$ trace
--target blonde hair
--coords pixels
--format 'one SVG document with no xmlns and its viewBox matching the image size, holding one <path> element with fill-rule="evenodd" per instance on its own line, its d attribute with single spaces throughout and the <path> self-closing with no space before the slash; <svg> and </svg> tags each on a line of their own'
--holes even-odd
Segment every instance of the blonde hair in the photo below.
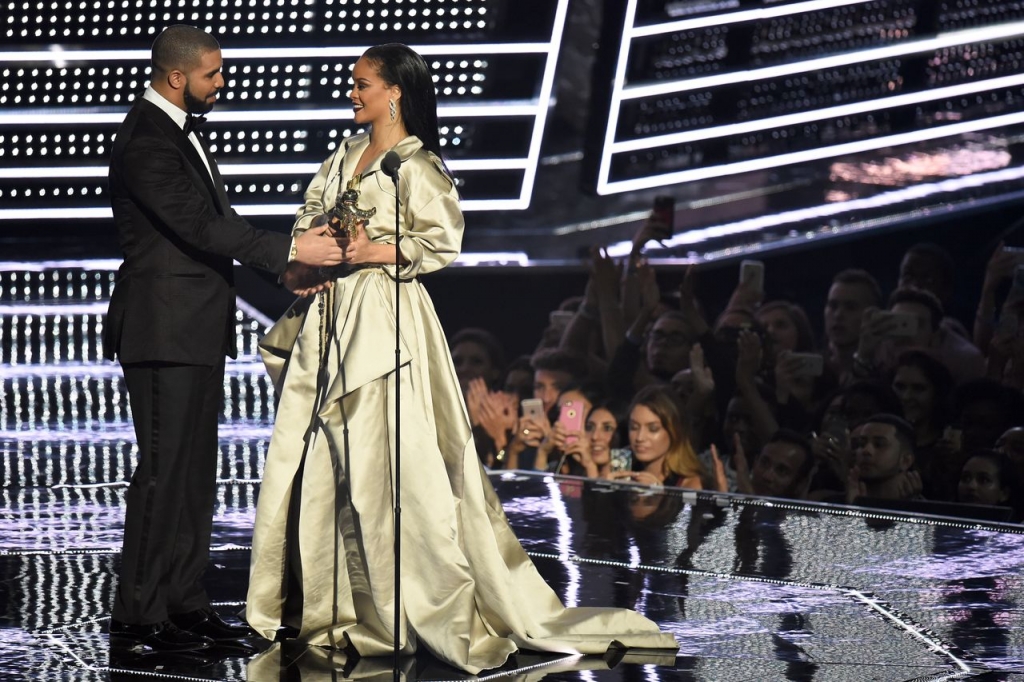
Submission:
<svg viewBox="0 0 1024 682">
<path fill-rule="evenodd" d="M 703 481 L 708 477 L 691 441 L 690 431 L 685 419 L 682 405 L 670 388 L 659 385 L 650 385 L 640 390 L 629 407 L 630 415 L 634 408 L 641 405 L 649 409 L 657 416 L 669 435 L 670 443 L 665 459 L 664 468 L 668 476 L 674 475 L 686 478 L 697 476 Z"/>
</svg>

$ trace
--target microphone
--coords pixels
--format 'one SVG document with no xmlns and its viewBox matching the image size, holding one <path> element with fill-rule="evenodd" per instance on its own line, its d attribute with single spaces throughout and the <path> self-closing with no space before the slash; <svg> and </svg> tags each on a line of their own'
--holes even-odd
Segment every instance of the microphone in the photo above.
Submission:
<svg viewBox="0 0 1024 682">
<path fill-rule="evenodd" d="M 380 164 L 381 170 L 390 178 L 397 183 L 398 172 L 402 162 L 401 157 L 393 150 L 386 153 Z"/>
</svg>

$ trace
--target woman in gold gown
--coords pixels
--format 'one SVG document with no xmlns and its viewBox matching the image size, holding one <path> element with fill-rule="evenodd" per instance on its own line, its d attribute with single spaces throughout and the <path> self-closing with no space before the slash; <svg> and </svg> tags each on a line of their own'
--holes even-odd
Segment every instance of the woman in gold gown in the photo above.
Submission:
<svg viewBox="0 0 1024 682">
<path fill-rule="evenodd" d="M 413 653 L 419 644 L 447 663 L 472 673 L 502 665 L 517 649 L 588 654 L 604 653 L 609 646 L 676 649 L 675 639 L 635 612 L 620 609 L 564 608 L 519 544 L 475 452 L 469 420 L 445 338 L 428 295 L 417 278 L 450 265 L 460 251 L 464 223 L 455 186 L 441 159 L 433 81 L 422 58 L 404 45 L 390 44 L 371 48 L 358 60 L 353 73 L 355 122 L 370 129 L 345 140 L 309 184 L 294 230 L 297 235 L 333 211 L 340 186 L 359 190 L 357 208 L 376 211 L 345 244 L 346 264 L 326 289 L 302 299 L 268 332 L 261 349 L 278 391 L 279 404 L 257 508 L 246 616 L 251 626 L 270 640 L 284 623 L 296 627 L 300 640 L 372 656 L 391 654 L 394 646 L 394 542 L 393 497 L 396 391 L 401 390 L 401 619 L 397 635 L 402 653 Z M 389 149 L 401 156 L 400 266 L 401 370 L 395 383 L 395 185 L 379 165 Z M 313 277 L 295 267 L 285 277 Z"/>
</svg>

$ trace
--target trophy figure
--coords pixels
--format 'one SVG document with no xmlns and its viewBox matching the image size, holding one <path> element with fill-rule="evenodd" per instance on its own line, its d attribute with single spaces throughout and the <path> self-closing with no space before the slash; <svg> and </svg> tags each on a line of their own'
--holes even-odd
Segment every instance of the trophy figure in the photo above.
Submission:
<svg viewBox="0 0 1024 682">
<path fill-rule="evenodd" d="M 358 207 L 360 176 L 356 175 L 350 180 L 347 187 L 343 191 L 339 191 L 334 207 L 329 213 L 329 223 L 333 230 L 338 231 L 343 230 L 350 239 L 355 239 L 359 228 L 360 224 L 366 221 L 376 213 L 376 207 L 371 207 L 367 209 Z"/>
</svg>

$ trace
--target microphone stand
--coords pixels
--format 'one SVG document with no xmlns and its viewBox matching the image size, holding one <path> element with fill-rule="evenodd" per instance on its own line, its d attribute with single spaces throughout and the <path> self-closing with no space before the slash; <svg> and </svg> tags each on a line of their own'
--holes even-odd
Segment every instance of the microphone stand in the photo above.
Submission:
<svg viewBox="0 0 1024 682">
<path fill-rule="evenodd" d="M 395 341 L 395 434 L 394 513 L 394 554 L 395 558 L 394 577 L 394 634 L 393 673 L 395 682 L 400 681 L 400 643 L 399 639 L 401 616 L 401 527 L 400 478 L 401 463 L 400 452 L 400 393 L 401 346 L 400 341 L 400 272 L 401 262 L 400 239 L 400 179 L 398 171 L 401 161 L 397 153 L 390 151 L 381 162 L 382 169 L 391 177 L 395 187 L 395 323 L 396 330 Z"/>
</svg>

